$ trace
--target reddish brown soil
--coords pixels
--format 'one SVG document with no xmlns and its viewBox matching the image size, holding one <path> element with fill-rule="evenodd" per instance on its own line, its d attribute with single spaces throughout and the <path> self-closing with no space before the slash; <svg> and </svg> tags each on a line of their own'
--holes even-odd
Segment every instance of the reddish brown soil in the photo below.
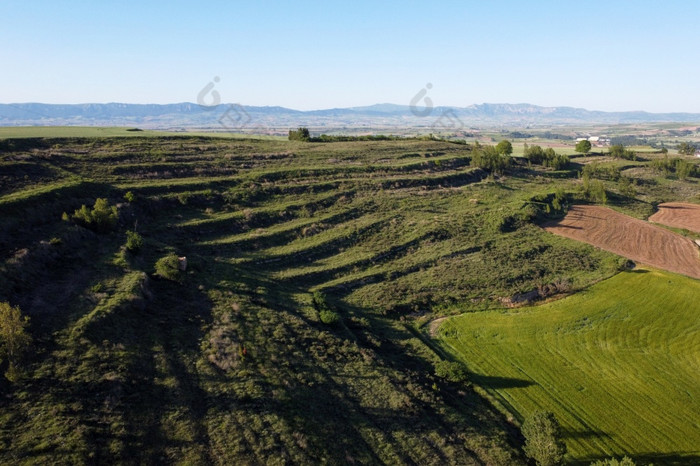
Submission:
<svg viewBox="0 0 700 466">
<path fill-rule="evenodd" d="M 684 203 L 665 203 L 659 205 L 659 211 L 650 217 L 649 221 L 660 224 L 678 228 L 685 229 L 696 232 L 700 232 L 700 205 Z"/>
<path fill-rule="evenodd" d="M 566 217 L 559 221 L 551 222 L 544 226 L 546 231 L 590 244 L 640 263 L 700 279 L 700 250 L 693 241 L 666 229 L 625 215 L 604 207 L 576 205 L 572 207 Z"/>
</svg>

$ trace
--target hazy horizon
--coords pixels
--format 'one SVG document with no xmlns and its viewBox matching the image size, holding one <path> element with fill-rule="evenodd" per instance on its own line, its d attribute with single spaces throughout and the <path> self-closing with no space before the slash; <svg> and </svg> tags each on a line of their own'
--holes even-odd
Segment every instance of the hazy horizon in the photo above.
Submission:
<svg viewBox="0 0 700 466">
<path fill-rule="evenodd" d="M 0 102 L 61 104 L 98 103 L 161 104 L 195 102 L 209 84 L 208 101 L 216 90 L 221 101 L 252 106 L 279 106 L 303 111 L 368 106 L 384 101 L 407 106 L 423 89 L 435 106 L 467 107 L 478 102 L 527 103 L 544 107 L 570 107 L 611 112 L 700 113 L 700 96 L 696 91 L 700 65 L 695 59 L 698 42 L 694 21 L 700 14 L 700 4 L 674 0 L 660 5 L 653 2 L 595 1 L 584 6 L 566 3 L 501 1 L 468 5 L 456 2 L 388 2 L 377 4 L 365 1 L 326 3 L 307 1 L 297 2 L 292 9 L 285 3 L 232 4 L 214 1 L 203 5 L 164 1 L 97 4 L 74 0 L 62 3 L 9 1 L 0 5 L 0 14 L 6 20 L 0 36 L 8 46 L 0 50 L 4 73 L 0 77 Z"/>
</svg>

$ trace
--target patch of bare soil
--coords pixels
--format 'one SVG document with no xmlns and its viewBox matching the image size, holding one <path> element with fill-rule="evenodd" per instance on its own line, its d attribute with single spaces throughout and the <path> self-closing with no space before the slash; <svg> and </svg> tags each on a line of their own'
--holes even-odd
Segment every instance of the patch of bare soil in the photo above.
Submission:
<svg viewBox="0 0 700 466">
<path fill-rule="evenodd" d="M 674 203 L 665 203 L 659 205 L 659 210 L 648 219 L 652 222 L 677 228 L 685 229 L 700 233 L 700 205 L 695 204 L 672 202 Z"/>
<path fill-rule="evenodd" d="M 692 240 L 661 227 L 624 215 L 606 207 L 577 205 L 572 207 L 564 219 L 546 224 L 543 229 L 555 234 L 584 242 L 638 262 L 662 269 L 700 279 L 700 249 Z"/>
</svg>

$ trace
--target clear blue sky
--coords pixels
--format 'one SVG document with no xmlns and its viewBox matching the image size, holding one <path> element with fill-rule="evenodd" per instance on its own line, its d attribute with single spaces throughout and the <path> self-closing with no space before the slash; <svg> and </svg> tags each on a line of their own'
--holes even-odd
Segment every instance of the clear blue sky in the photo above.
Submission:
<svg viewBox="0 0 700 466">
<path fill-rule="evenodd" d="M 405 104 L 428 83 L 434 85 L 429 93 L 435 105 L 467 106 L 476 103 L 530 103 L 549 106 L 563 105 L 602 110 L 631 110 L 700 112 L 700 2 L 692 0 L 642 1 L 439 1 L 429 2 L 391 1 L 171 1 L 73 1 L 3 0 L 0 4 L 0 102 L 86 103 L 93 102 L 160 103 L 196 101 L 197 93 L 218 75 L 216 86 L 222 101 L 254 105 L 278 105 L 299 109 L 357 106 L 383 102 Z"/>
</svg>

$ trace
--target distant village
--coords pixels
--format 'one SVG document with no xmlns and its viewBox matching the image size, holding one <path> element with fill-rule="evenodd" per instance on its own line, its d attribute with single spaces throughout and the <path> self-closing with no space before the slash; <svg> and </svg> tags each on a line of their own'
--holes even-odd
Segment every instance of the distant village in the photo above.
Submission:
<svg viewBox="0 0 700 466">
<path fill-rule="evenodd" d="M 592 136 L 588 137 L 582 137 L 576 138 L 576 143 L 584 140 L 590 141 L 593 146 L 598 147 L 602 147 L 609 146 L 611 142 L 610 138 L 606 136 Z"/>
</svg>

